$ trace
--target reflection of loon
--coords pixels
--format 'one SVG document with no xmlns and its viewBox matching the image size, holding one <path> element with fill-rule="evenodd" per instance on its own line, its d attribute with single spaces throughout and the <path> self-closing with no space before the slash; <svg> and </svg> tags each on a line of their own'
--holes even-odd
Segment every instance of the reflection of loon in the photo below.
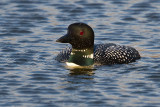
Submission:
<svg viewBox="0 0 160 107">
<path fill-rule="evenodd" d="M 91 68 L 88 69 L 84 68 L 86 69 L 80 68 L 73 68 L 75 69 L 70 69 L 70 73 L 68 74 L 73 75 L 81 75 L 85 76 L 83 75 L 90 76 L 94 75 L 94 71 L 97 69 L 89 69 Z M 94 79 L 92 77 L 88 78 L 89 77 L 85 78 L 87 77 L 83 77 L 86 79 Z"/>
<path fill-rule="evenodd" d="M 122 46 L 111 43 L 105 44 L 100 44 L 94 45 L 94 33 L 91 27 L 86 24 L 82 23 L 73 23 L 75 24 L 71 24 L 68 28 L 68 30 L 67 34 L 58 39 L 57 42 L 66 43 L 70 43 L 72 46 L 72 48 L 68 48 L 59 53 L 56 58 L 57 61 L 64 62 L 69 66 L 74 65 L 79 66 L 89 66 L 94 64 L 92 63 L 101 64 L 106 64 L 104 65 L 111 64 L 121 64 L 133 62 L 138 59 L 140 59 L 140 57 L 139 52 L 135 49 L 131 47 L 127 46 Z"/>
</svg>

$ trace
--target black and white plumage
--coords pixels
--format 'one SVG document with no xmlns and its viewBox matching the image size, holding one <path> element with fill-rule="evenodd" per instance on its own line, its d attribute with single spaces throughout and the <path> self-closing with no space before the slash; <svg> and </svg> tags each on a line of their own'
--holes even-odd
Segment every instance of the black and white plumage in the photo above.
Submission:
<svg viewBox="0 0 160 107">
<path fill-rule="evenodd" d="M 122 64 L 126 63 L 126 64 L 131 62 L 135 62 L 137 59 L 141 59 L 140 58 L 139 52 L 135 49 L 131 47 L 127 46 L 123 46 L 114 44 L 113 43 L 109 43 L 107 44 L 98 44 L 94 46 L 94 57 L 93 59 L 95 64 L 109 65 L 112 64 Z M 57 55 L 55 59 L 60 62 L 67 62 L 69 58 L 72 51 L 72 49 L 73 48 L 69 47 L 63 50 Z"/>
<path fill-rule="evenodd" d="M 94 45 L 94 32 L 92 28 L 88 25 L 83 23 L 73 23 L 75 24 L 71 24 L 68 28 L 68 30 L 67 34 L 58 39 L 57 42 L 65 43 L 69 43 L 73 46 L 71 47 L 73 48 L 69 47 L 59 53 L 55 59 L 60 62 L 66 62 L 73 63 L 77 65 L 84 66 L 93 65 L 93 61 L 96 64 L 108 65 L 113 64 L 121 64 L 133 62 L 140 58 L 140 54 L 139 53 L 135 48 L 127 46 L 123 46 L 114 44 L 113 43 L 99 44 Z M 87 57 L 90 56 L 92 57 Z"/>
</svg>

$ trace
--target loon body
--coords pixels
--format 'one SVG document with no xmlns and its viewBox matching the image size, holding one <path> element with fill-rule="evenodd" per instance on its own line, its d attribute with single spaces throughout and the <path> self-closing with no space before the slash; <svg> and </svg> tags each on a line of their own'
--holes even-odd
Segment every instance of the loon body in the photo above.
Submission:
<svg viewBox="0 0 160 107">
<path fill-rule="evenodd" d="M 67 48 L 59 53 L 55 59 L 60 62 L 66 62 L 66 63 L 69 67 L 70 65 L 79 66 L 90 66 L 94 64 L 110 65 L 111 64 L 121 64 L 134 62 L 138 59 L 140 59 L 140 55 L 138 51 L 134 48 L 133 47 L 117 45 L 112 43 L 100 44 L 98 44 L 94 45 L 94 33 L 92 29 L 89 25 L 82 23 L 72 23 L 68 28 L 68 30 L 67 34 L 58 39 L 57 42 L 65 43 L 69 43 L 72 45 L 72 49 L 71 47 Z"/>
</svg>

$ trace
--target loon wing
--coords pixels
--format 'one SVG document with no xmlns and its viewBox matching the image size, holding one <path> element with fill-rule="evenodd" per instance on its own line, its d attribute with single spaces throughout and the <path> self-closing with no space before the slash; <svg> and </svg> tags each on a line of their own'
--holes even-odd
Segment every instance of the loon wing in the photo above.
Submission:
<svg viewBox="0 0 160 107">
<path fill-rule="evenodd" d="M 68 61 L 69 58 L 71 53 L 72 49 L 71 47 L 67 47 L 67 48 L 61 51 L 55 58 L 55 60 L 59 61 L 60 62 L 64 62 Z"/>
<path fill-rule="evenodd" d="M 113 44 L 99 44 L 101 45 L 97 45 L 94 51 L 94 59 L 95 63 L 102 64 L 120 64 L 133 62 L 137 60 L 138 59 L 140 59 L 140 56 L 137 50 L 134 48 L 128 46 L 124 46 Z"/>
</svg>

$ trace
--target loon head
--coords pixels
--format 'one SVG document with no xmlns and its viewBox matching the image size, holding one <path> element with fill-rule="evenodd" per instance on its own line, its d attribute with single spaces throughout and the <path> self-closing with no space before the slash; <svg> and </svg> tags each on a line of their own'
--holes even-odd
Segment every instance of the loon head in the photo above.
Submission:
<svg viewBox="0 0 160 107">
<path fill-rule="evenodd" d="M 81 49 L 92 48 L 94 45 L 94 32 L 92 28 L 88 25 L 84 23 L 74 23 L 70 25 L 69 25 L 68 29 L 67 34 L 59 38 L 56 42 L 66 43 L 70 43 L 71 44 L 73 49 Z"/>
<path fill-rule="evenodd" d="M 93 56 L 94 40 L 94 33 L 91 27 L 88 25 L 84 23 L 74 23 L 70 25 L 69 25 L 68 29 L 67 34 L 59 38 L 56 42 L 66 43 L 70 43 L 72 46 L 72 51 L 69 59 L 67 63 L 65 64 L 69 65 L 88 66 L 93 65 Z"/>
</svg>

